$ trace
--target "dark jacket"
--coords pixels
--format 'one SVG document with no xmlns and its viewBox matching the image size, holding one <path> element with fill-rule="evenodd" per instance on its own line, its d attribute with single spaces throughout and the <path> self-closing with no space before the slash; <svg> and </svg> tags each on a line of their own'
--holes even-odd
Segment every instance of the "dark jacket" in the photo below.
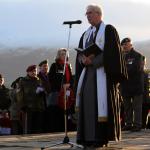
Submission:
<svg viewBox="0 0 150 150">
<path fill-rule="evenodd" d="M 143 94 L 144 88 L 144 71 L 142 66 L 143 56 L 138 52 L 133 49 L 131 50 L 127 53 L 125 55 L 125 59 L 127 67 L 128 76 L 128 80 L 122 83 L 121 85 L 122 95 L 125 96 L 132 96 L 139 95 Z"/>
<path fill-rule="evenodd" d="M 28 76 L 27 76 L 23 78 L 22 78 L 19 83 L 20 88 L 20 92 L 18 94 L 20 93 L 20 101 L 21 105 L 20 103 L 22 109 L 24 110 L 24 109 L 28 111 L 28 110 L 31 111 L 43 111 L 45 107 L 44 104 L 44 99 L 43 94 L 40 93 L 36 93 L 37 88 L 40 87 L 41 87 L 41 80 L 40 82 L 39 78 L 32 78 Z"/>
<path fill-rule="evenodd" d="M 44 75 L 40 72 L 39 71 L 38 77 L 40 78 L 42 85 L 44 88 L 46 92 L 46 94 L 49 94 L 51 90 L 51 88 L 49 79 L 48 75 Z"/>
<path fill-rule="evenodd" d="M 10 107 L 11 103 L 11 101 L 9 95 L 9 89 L 7 88 L 3 85 L 0 87 L 0 109 L 4 110 L 2 109 L 8 109 Z"/>
<path fill-rule="evenodd" d="M 66 79 L 64 75 L 64 78 L 63 75 L 64 65 L 63 64 L 53 63 L 50 68 L 49 74 L 48 74 L 51 86 L 51 90 L 52 92 L 56 91 L 60 91 L 62 84 L 66 83 Z M 73 81 L 72 76 L 71 67 L 69 63 L 68 67 L 69 65 L 69 69 L 71 80 L 70 78 L 70 83 L 72 86 L 72 79 Z"/>
</svg>

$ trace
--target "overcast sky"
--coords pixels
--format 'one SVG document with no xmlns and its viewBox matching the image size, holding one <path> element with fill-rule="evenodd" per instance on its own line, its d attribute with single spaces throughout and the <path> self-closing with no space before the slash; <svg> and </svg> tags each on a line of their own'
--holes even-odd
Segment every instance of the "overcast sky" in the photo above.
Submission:
<svg viewBox="0 0 150 150">
<path fill-rule="evenodd" d="M 77 20 L 82 20 L 82 24 L 78 25 L 73 25 L 71 31 L 70 47 L 77 47 L 79 39 L 83 31 L 88 28 L 89 25 L 86 19 L 85 13 L 85 9 L 88 4 L 93 3 L 99 4 L 102 6 L 104 13 L 103 19 L 106 24 L 110 24 L 114 25 L 117 29 L 119 33 L 121 39 L 127 36 L 131 37 L 133 41 L 139 41 L 150 40 L 150 21 L 149 17 L 150 13 L 150 0 L 0 0 L 0 46 L 13 46 L 17 47 L 24 46 L 37 46 L 60 47 L 67 47 L 67 44 L 69 28 L 68 25 L 62 25 L 64 21 Z"/>
</svg>

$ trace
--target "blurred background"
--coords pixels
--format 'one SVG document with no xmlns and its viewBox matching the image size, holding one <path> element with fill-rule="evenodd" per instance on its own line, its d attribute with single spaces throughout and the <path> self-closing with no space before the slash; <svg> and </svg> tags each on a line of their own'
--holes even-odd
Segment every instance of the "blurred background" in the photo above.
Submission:
<svg viewBox="0 0 150 150">
<path fill-rule="evenodd" d="M 149 53 L 150 45 L 150 19 L 147 18 L 150 13 L 150 1 L 146 0 L 88 0 L 81 1 L 81 0 L 72 1 L 70 0 L 35 0 L 0 0 L 0 72 L 4 75 L 7 86 L 8 85 L 19 76 L 24 76 L 26 72 L 25 71 L 27 66 L 33 64 L 37 64 L 45 59 L 49 59 L 49 65 L 53 62 L 56 55 L 57 49 L 63 47 L 67 47 L 67 44 L 69 28 L 68 25 L 63 25 L 63 21 L 67 21 L 82 20 L 82 24 L 77 24 L 73 25 L 71 30 L 70 47 L 69 51 L 70 55 L 70 60 L 74 74 L 74 69 L 75 57 L 76 53 L 72 48 L 78 47 L 78 43 L 81 35 L 87 29 L 89 25 L 86 19 L 85 13 L 85 9 L 87 5 L 93 3 L 100 4 L 102 7 L 104 12 L 103 15 L 103 19 L 106 24 L 110 24 L 114 25 L 117 29 L 121 40 L 125 37 L 130 37 L 132 40 L 134 46 L 137 50 L 145 55 L 147 59 L 147 68 L 150 68 L 150 51 Z"/>
</svg>

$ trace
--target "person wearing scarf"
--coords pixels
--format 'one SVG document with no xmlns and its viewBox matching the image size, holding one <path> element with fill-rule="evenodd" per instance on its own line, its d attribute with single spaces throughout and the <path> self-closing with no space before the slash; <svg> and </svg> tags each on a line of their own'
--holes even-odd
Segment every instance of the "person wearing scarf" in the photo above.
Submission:
<svg viewBox="0 0 150 150">
<path fill-rule="evenodd" d="M 58 98 L 58 96 L 62 90 L 62 88 L 66 88 L 67 89 L 71 87 L 72 85 L 72 74 L 71 69 L 72 71 L 71 64 L 69 64 L 69 57 L 65 48 L 60 48 L 57 53 L 57 55 L 54 63 L 52 63 L 48 76 L 50 81 L 51 87 L 51 91 L 49 101 L 49 116 L 50 120 L 49 125 L 50 131 L 53 132 L 64 131 L 64 111 L 63 109 L 59 107 Z M 62 100 L 64 100 L 64 97 L 62 97 Z M 64 68 L 64 63 L 65 65 L 65 69 Z M 65 73 L 64 74 L 64 69 L 65 71 Z M 66 58 L 66 63 L 65 61 Z"/>
</svg>

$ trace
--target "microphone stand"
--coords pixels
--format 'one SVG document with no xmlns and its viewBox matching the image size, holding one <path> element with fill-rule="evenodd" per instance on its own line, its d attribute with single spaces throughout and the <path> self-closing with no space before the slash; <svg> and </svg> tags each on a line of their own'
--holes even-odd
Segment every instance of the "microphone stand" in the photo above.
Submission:
<svg viewBox="0 0 150 150">
<path fill-rule="evenodd" d="M 65 136 L 62 142 L 57 143 L 49 146 L 41 147 L 41 150 L 48 149 L 46 148 L 51 148 L 59 145 L 66 144 L 70 145 L 71 147 L 75 146 L 81 149 L 83 148 L 83 147 L 75 143 L 70 142 L 70 140 L 68 136 L 67 125 L 67 102 L 68 96 L 66 94 L 66 86 L 64 89 L 64 118 L 65 132 Z M 65 74 L 65 68 L 67 61 L 67 57 L 69 53 L 69 47 L 70 39 L 72 24 L 74 23 L 68 23 L 69 27 L 69 32 L 68 36 L 67 49 L 66 53 L 64 66 L 63 71 L 63 77 L 62 81 L 63 81 Z M 62 24 L 66 24 L 65 22 Z"/>
</svg>

